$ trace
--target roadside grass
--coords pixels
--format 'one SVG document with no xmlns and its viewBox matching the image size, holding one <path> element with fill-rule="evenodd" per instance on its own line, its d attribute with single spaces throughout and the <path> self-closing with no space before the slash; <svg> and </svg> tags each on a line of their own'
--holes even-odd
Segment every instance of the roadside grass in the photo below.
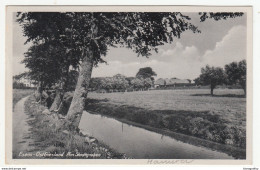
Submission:
<svg viewBox="0 0 260 170">
<path fill-rule="evenodd" d="M 35 91 L 32 89 L 13 89 L 13 108 L 17 102 L 23 98 L 33 93 Z"/>
<path fill-rule="evenodd" d="M 48 153 L 43 156 L 31 157 L 31 159 L 48 159 L 52 158 L 57 159 L 111 159 L 109 158 L 118 159 L 122 159 L 126 158 L 125 154 L 121 154 L 109 148 L 104 144 L 96 140 L 96 138 L 94 142 L 87 142 L 85 138 L 94 138 L 81 134 L 83 133 L 72 132 L 67 130 L 66 123 L 65 119 L 61 119 L 58 115 L 54 113 L 50 114 L 45 114 L 43 111 L 47 108 L 43 106 L 35 103 L 35 98 L 31 95 L 25 103 L 25 110 L 27 114 L 29 114 L 32 119 L 29 120 L 28 123 L 32 128 L 30 129 L 32 137 L 34 140 L 34 144 L 33 144 L 35 148 L 33 152 L 37 151 L 40 153 Z"/>
</svg>

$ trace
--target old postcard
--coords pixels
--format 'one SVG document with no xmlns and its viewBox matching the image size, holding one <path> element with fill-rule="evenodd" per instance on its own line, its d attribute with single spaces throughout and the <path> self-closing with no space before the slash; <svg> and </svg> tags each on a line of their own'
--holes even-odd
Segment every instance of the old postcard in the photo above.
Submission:
<svg viewBox="0 0 260 170">
<path fill-rule="evenodd" d="M 174 6 L 7 6 L 6 11 L 6 69 L 6 164 L 179 164 L 252 164 L 252 7 Z"/>
</svg>

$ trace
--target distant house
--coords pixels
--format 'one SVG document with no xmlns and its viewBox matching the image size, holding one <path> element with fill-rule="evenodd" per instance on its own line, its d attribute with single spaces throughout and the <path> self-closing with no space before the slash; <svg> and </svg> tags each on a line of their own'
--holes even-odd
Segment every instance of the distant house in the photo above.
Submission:
<svg viewBox="0 0 260 170">
<path fill-rule="evenodd" d="M 165 80 L 161 78 L 160 78 L 154 82 L 154 87 L 156 88 L 161 86 L 165 86 L 166 84 Z"/>
<path fill-rule="evenodd" d="M 191 80 L 187 79 L 181 79 L 175 78 L 167 79 L 169 78 L 164 79 L 160 78 L 157 80 L 156 80 L 154 84 L 155 88 L 162 87 L 183 87 L 191 85 Z"/>
<path fill-rule="evenodd" d="M 14 76 L 13 80 L 14 82 L 22 84 L 27 87 L 32 87 L 30 88 L 36 87 L 35 83 L 31 80 L 29 78 L 26 74 L 20 74 L 22 75 Z"/>
<path fill-rule="evenodd" d="M 167 79 L 163 79 L 165 80 L 165 84 L 166 86 L 170 84 L 170 79 L 166 78 Z"/>
<path fill-rule="evenodd" d="M 168 83 L 169 84 L 165 84 L 169 86 L 174 86 L 178 85 L 179 86 L 184 85 L 182 86 L 188 85 L 192 82 L 188 81 L 190 80 L 184 79 L 171 78 Z"/>
<path fill-rule="evenodd" d="M 26 77 L 22 77 L 19 82 L 25 84 L 26 87 L 36 87 L 35 83 L 34 85 L 33 83 L 30 79 Z"/>
</svg>

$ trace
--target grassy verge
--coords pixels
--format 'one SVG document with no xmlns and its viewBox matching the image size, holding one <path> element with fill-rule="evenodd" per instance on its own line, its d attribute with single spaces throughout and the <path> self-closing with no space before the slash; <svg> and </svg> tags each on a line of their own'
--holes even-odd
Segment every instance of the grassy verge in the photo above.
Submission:
<svg viewBox="0 0 260 170">
<path fill-rule="evenodd" d="M 35 103 L 34 97 L 30 96 L 25 103 L 25 110 L 27 114 L 29 114 L 32 119 L 29 120 L 28 123 L 31 127 L 31 134 L 34 141 L 34 150 L 30 152 L 37 152 L 41 153 L 45 153 L 44 156 L 40 156 L 36 157 L 34 156 L 26 158 L 35 159 L 39 158 L 42 159 L 48 159 L 52 158 L 59 159 L 111 159 L 109 158 L 118 159 L 123 159 L 127 157 L 123 154 L 118 153 L 110 148 L 104 144 L 98 141 L 92 137 L 84 135 L 81 133 L 73 132 L 69 132 L 66 128 L 66 121 L 56 114 L 45 114 L 43 111 L 47 108 L 43 106 Z M 88 139 L 86 142 L 86 138 Z M 91 142 L 88 140 L 92 140 Z"/>
<path fill-rule="evenodd" d="M 13 108 L 17 102 L 23 98 L 33 93 L 34 90 L 32 89 L 13 89 Z"/>
<path fill-rule="evenodd" d="M 245 158 L 245 154 L 246 140 L 245 131 L 238 126 L 232 125 L 229 121 L 222 119 L 219 115 L 215 115 L 208 111 L 195 111 L 173 110 L 149 110 L 132 106 L 124 105 L 118 105 L 110 103 L 109 100 L 103 100 L 89 99 L 87 103 L 86 110 L 93 113 L 97 113 L 118 119 L 121 121 L 141 127 L 154 131 L 172 136 L 180 140 L 187 142 L 208 147 L 225 152 L 237 158 L 241 159 Z"/>
</svg>

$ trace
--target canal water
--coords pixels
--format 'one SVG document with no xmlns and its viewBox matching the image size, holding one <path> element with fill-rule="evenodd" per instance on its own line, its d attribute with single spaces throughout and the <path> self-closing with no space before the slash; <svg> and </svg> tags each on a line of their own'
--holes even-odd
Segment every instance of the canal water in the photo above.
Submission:
<svg viewBox="0 0 260 170">
<path fill-rule="evenodd" d="M 157 133 L 141 128 L 126 124 L 114 119 L 99 115 L 95 114 L 91 114 L 85 111 L 84 110 L 80 123 L 79 127 L 82 133 L 90 135 L 101 141 L 110 147 L 121 153 L 126 153 L 127 156 L 138 159 L 234 159 L 234 158 L 226 154 L 203 147 L 196 146 L 178 141 L 174 138 Z"/>
</svg>

